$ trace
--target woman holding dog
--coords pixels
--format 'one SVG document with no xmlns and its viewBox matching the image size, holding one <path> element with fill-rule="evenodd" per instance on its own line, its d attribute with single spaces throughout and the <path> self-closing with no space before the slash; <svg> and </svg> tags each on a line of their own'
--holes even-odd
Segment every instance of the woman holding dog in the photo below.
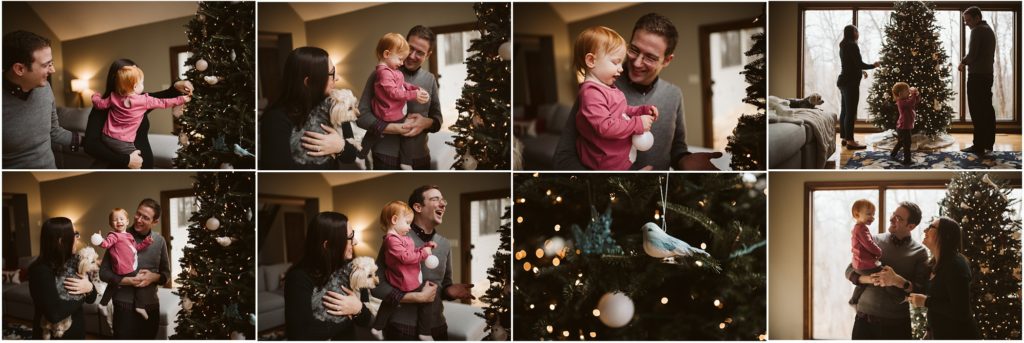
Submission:
<svg viewBox="0 0 1024 343">
<path fill-rule="evenodd" d="M 87 278 L 67 278 L 63 286 L 69 295 L 85 295 L 82 299 L 70 301 L 62 300 L 59 295 L 60 291 L 54 282 L 57 277 L 64 274 L 66 262 L 73 257 L 78 235 L 74 230 L 71 220 L 64 217 L 55 217 L 44 222 L 41 229 L 40 238 L 39 257 L 28 267 L 30 293 L 35 309 L 32 338 L 38 340 L 43 338 L 42 320 L 55 323 L 71 316 L 72 322 L 70 328 L 59 338 L 66 339 L 86 339 L 84 323 L 83 303 L 91 303 L 95 301 L 97 294 L 91 281 Z"/>
<path fill-rule="evenodd" d="M 857 43 L 859 32 L 855 25 L 847 25 L 844 29 L 843 39 L 840 43 L 841 72 L 838 78 L 837 82 L 842 98 L 841 103 L 840 122 L 842 145 L 851 150 L 867 148 L 854 139 L 854 130 L 860 93 L 860 80 L 867 77 L 866 70 L 878 67 L 880 63 L 868 64 L 863 62 Z"/>
<path fill-rule="evenodd" d="M 303 151 L 292 151 L 290 138 L 295 128 L 302 128 L 315 109 L 325 101 L 336 79 L 336 72 L 326 51 L 315 47 L 300 47 L 292 51 L 287 57 L 281 78 L 281 92 L 275 102 L 269 106 L 260 118 L 259 168 L 271 170 L 276 169 L 304 169 L 321 170 L 338 169 L 343 167 L 343 163 L 352 163 L 356 155 L 355 147 L 345 142 L 343 138 L 352 138 L 351 123 L 343 124 L 341 133 L 325 124 L 321 126 L 323 133 L 306 131 L 301 139 Z M 293 159 L 293 154 L 304 154 L 313 157 L 327 157 L 323 163 L 300 164 Z"/>
</svg>

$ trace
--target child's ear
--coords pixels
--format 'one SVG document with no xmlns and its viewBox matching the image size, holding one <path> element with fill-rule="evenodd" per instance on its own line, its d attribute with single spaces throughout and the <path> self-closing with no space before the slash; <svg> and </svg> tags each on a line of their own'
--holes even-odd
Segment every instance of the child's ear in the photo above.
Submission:
<svg viewBox="0 0 1024 343">
<path fill-rule="evenodd" d="M 382 55 L 385 59 L 389 58 L 391 54 L 392 54 L 390 50 L 384 50 L 384 53 L 383 51 Z"/>
<path fill-rule="evenodd" d="M 395 214 L 397 215 L 393 215 L 390 220 L 392 226 L 397 224 L 400 220 L 401 219 L 399 215 Z"/>
<path fill-rule="evenodd" d="M 592 53 L 587 53 L 584 58 L 586 66 L 589 68 L 593 68 L 596 64 L 596 55 Z"/>
</svg>

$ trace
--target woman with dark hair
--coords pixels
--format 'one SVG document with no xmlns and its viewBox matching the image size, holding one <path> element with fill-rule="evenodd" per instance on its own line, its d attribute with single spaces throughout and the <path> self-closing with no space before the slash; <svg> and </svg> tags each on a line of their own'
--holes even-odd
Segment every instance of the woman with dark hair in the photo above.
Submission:
<svg viewBox="0 0 1024 343">
<path fill-rule="evenodd" d="M 843 39 L 840 43 L 841 72 L 838 78 L 837 83 L 842 98 L 841 102 L 840 121 L 842 145 L 851 150 L 867 148 L 854 139 L 854 130 L 860 93 L 860 80 L 867 77 L 866 69 L 872 69 L 879 66 L 879 63 L 869 64 L 863 62 L 857 43 L 859 32 L 855 25 L 847 25 L 844 29 Z"/>
<path fill-rule="evenodd" d="M 286 59 L 281 79 L 283 84 L 281 93 L 273 104 L 269 105 L 260 119 L 259 169 L 339 169 L 342 161 L 348 163 L 354 161 L 356 154 L 355 147 L 345 143 L 344 138 L 352 138 L 351 123 L 343 124 L 341 133 L 326 125 L 321 125 L 323 132 L 305 131 L 301 139 L 307 154 L 314 157 L 335 156 L 319 164 L 298 164 L 292 157 L 290 137 L 295 129 L 303 127 L 314 109 L 326 101 L 330 101 L 328 95 L 336 79 L 336 70 L 325 50 L 314 47 L 300 47 L 292 51 Z"/>
<path fill-rule="evenodd" d="M 85 136 L 83 140 L 83 146 L 86 152 L 95 159 L 92 168 L 103 169 L 154 169 L 154 159 L 152 149 L 148 138 L 150 125 L 148 117 L 151 110 L 146 112 L 139 127 L 136 132 L 135 147 L 140 151 L 139 153 L 125 154 L 116 153 L 101 141 L 102 129 L 108 118 L 108 110 L 100 110 L 93 107 L 88 119 Z M 106 79 L 105 89 L 102 95 L 106 99 L 116 88 L 117 71 L 126 66 L 136 66 L 135 62 L 129 59 L 117 59 L 110 65 Z M 156 98 L 172 98 L 185 94 L 191 95 L 194 86 L 188 81 L 176 81 L 171 88 L 158 92 L 148 94 Z"/>
<path fill-rule="evenodd" d="M 927 290 L 927 294 L 911 293 L 908 300 L 916 307 L 928 307 L 927 316 L 929 327 L 928 338 L 935 339 L 975 340 L 982 339 L 972 311 L 970 288 L 972 279 L 970 263 L 961 253 L 961 226 L 949 217 L 939 217 L 925 231 L 923 243 L 930 251 L 932 255 L 930 263 L 932 268 L 930 285 Z"/>
<path fill-rule="evenodd" d="M 28 270 L 30 280 L 29 287 L 35 310 L 33 321 L 33 339 L 43 339 L 42 319 L 52 323 L 56 323 L 70 316 L 73 320 L 70 328 L 63 333 L 62 339 L 85 339 L 84 317 L 82 307 L 84 303 L 94 302 L 97 294 L 90 280 L 86 278 L 67 278 L 63 285 L 69 295 L 86 295 L 78 300 L 64 300 L 60 298 L 56 283 L 57 277 L 64 274 L 67 262 L 73 257 L 78 234 L 74 229 L 71 221 L 63 216 L 46 220 L 43 224 L 40 235 L 40 255 L 30 266 Z"/>
<path fill-rule="evenodd" d="M 334 272 L 347 266 L 354 257 L 354 231 L 348 224 L 348 219 L 345 215 L 335 212 L 321 212 L 311 220 L 308 226 L 303 256 L 286 274 L 284 290 L 285 298 L 286 337 L 290 340 L 301 340 L 314 341 L 331 339 L 336 340 L 355 340 L 354 324 L 369 325 L 371 314 L 363 305 L 359 295 L 344 287 L 340 293 L 328 290 L 321 301 L 328 315 L 350 317 L 338 323 L 322 321 L 314 318 L 312 296 L 317 288 L 324 288 Z M 413 296 L 432 297 L 435 294 L 420 291 Z"/>
</svg>

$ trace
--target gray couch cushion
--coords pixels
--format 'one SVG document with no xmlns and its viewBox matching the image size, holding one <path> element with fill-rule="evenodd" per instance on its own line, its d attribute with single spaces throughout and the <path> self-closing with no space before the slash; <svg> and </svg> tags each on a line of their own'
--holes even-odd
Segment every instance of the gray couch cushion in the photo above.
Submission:
<svg viewBox="0 0 1024 343">
<path fill-rule="evenodd" d="M 275 292 L 260 292 L 257 294 L 258 312 L 261 313 L 271 311 L 279 308 L 283 309 L 285 305 L 285 302 L 283 294 Z"/>
<path fill-rule="evenodd" d="M 281 279 L 292 265 L 289 263 L 282 263 L 278 264 L 261 266 L 257 269 L 261 271 L 260 277 L 264 278 L 264 291 L 276 291 L 281 288 Z"/>
<path fill-rule="evenodd" d="M 85 132 L 87 125 L 89 115 L 92 109 L 91 107 L 80 108 L 76 107 L 57 107 L 57 113 L 59 122 L 62 127 L 70 131 L 79 132 Z"/>
<path fill-rule="evenodd" d="M 795 122 L 780 122 L 770 124 L 768 128 L 769 132 L 769 164 L 771 168 L 788 169 L 798 169 L 803 168 L 802 163 L 802 149 L 808 142 L 808 137 L 805 127 Z"/>
</svg>

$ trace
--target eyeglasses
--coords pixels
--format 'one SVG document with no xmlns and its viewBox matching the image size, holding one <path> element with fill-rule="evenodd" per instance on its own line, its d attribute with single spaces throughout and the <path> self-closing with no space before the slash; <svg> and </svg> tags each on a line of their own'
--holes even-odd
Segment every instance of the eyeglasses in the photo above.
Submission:
<svg viewBox="0 0 1024 343">
<path fill-rule="evenodd" d="M 329 79 L 333 81 L 338 79 L 338 77 L 336 75 L 336 69 L 334 68 L 332 68 L 330 72 L 330 73 L 326 74 L 331 78 Z"/>
<path fill-rule="evenodd" d="M 75 232 L 75 239 L 79 239 L 81 235 L 80 232 L 76 231 Z"/>
<path fill-rule="evenodd" d="M 895 221 L 900 222 L 904 222 L 905 220 L 905 219 L 898 215 L 894 214 L 893 213 L 892 217 Z"/>
<path fill-rule="evenodd" d="M 354 231 L 348 235 L 347 238 L 350 242 L 355 238 L 355 233 Z"/>
<path fill-rule="evenodd" d="M 630 45 L 627 50 L 627 55 L 630 60 L 634 60 L 638 58 L 638 57 L 642 57 L 642 63 L 648 66 L 652 66 L 661 61 L 661 57 L 651 54 L 646 53 L 642 53 L 636 46 Z"/>
<path fill-rule="evenodd" d="M 447 200 L 441 197 L 433 197 L 426 200 L 433 202 L 439 202 L 442 204 L 447 205 Z"/>
<path fill-rule="evenodd" d="M 426 56 L 427 54 L 427 52 L 415 49 L 411 49 L 410 53 L 408 57 L 414 57 L 421 58 Z"/>
</svg>

